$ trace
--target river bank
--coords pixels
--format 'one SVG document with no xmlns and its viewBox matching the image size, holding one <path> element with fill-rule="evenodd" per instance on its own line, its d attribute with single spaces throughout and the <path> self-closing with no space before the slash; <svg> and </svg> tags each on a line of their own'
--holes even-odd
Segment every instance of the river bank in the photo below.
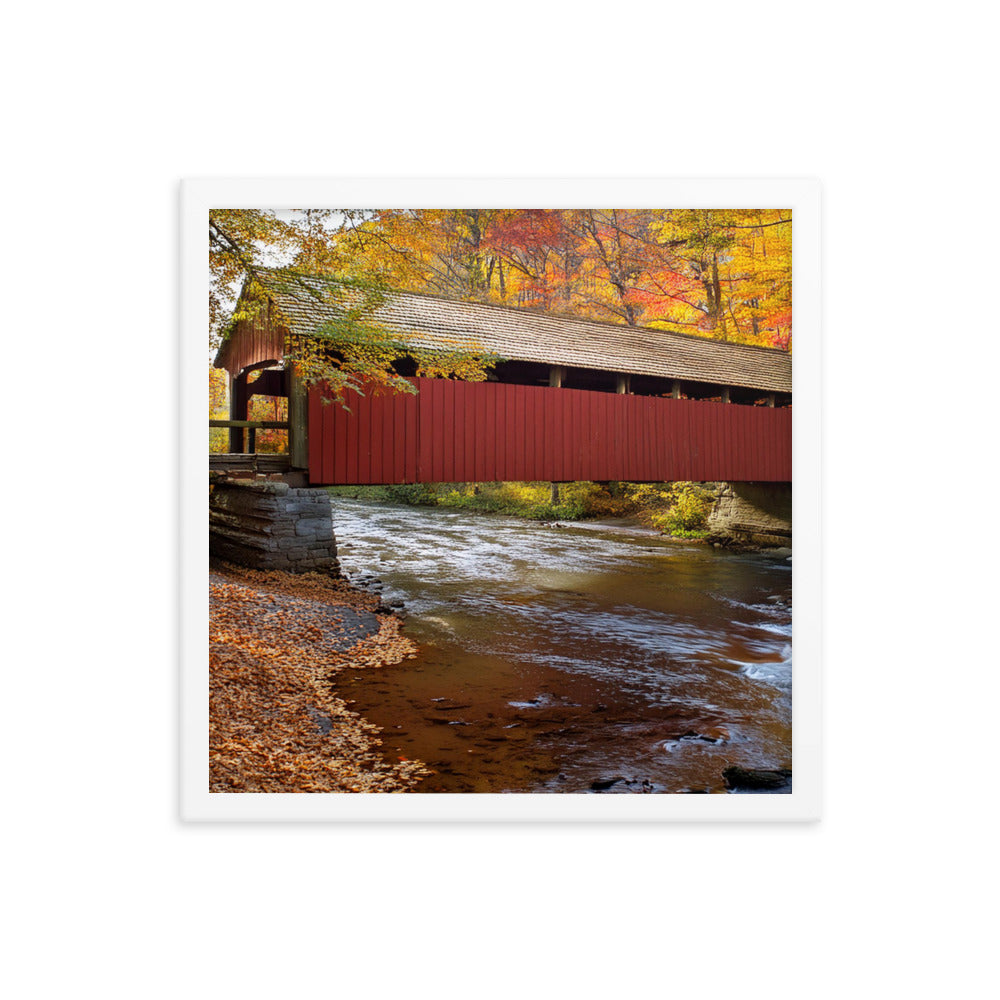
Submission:
<svg viewBox="0 0 1000 1000">
<path fill-rule="evenodd" d="M 210 568 L 209 664 L 210 668 L 210 791 L 217 792 L 400 792 L 411 789 L 428 771 L 422 763 L 399 756 L 388 760 L 381 750 L 380 729 L 355 712 L 334 689 L 335 678 L 343 669 L 364 670 L 395 664 L 416 654 L 416 645 L 400 633 L 401 621 L 382 606 L 378 596 L 353 589 L 346 581 L 321 575 L 254 571 L 215 561 Z"/>
<path fill-rule="evenodd" d="M 445 483 L 369 486 L 336 486 L 327 488 L 332 498 L 342 498 L 454 510 L 476 515 L 501 515 L 542 522 L 606 521 L 610 519 L 626 519 L 674 538 L 703 539 L 709 535 L 706 522 L 722 484 L 686 483 L 598 483 L 581 481 L 555 484 L 545 482 Z"/>
</svg>

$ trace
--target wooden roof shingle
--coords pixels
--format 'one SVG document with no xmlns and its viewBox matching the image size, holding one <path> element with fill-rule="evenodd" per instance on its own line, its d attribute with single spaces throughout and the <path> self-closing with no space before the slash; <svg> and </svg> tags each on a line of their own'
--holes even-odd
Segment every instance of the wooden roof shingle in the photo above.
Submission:
<svg viewBox="0 0 1000 1000">
<path fill-rule="evenodd" d="M 372 318 L 405 342 L 424 349 L 460 347 L 499 355 L 505 359 L 723 384 L 784 393 L 792 392 L 792 355 L 782 350 L 717 341 L 669 331 L 619 325 L 526 309 L 447 299 L 422 293 L 392 292 Z M 321 299 L 325 279 L 300 274 L 294 282 L 264 274 L 264 285 L 295 335 L 308 335 L 338 318 L 336 308 Z"/>
</svg>

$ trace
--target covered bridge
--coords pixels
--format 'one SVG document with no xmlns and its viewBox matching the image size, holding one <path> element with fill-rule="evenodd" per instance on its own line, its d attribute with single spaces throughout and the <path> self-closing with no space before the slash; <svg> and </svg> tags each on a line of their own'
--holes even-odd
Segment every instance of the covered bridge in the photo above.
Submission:
<svg viewBox="0 0 1000 1000">
<path fill-rule="evenodd" d="M 325 280 L 301 274 L 293 281 L 266 272 L 261 276 L 268 300 L 253 318 L 235 323 L 214 362 L 229 372 L 231 409 L 230 426 L 229 454 L 212 456 L 212 467 L 223 468 L 247 464 L 255 429 L 246 418 L 251 395 L 288 396 L 289 455 L 256 457 L 258 469 L 304 473 L 309 485 L 524 480 L 666 481 L 675 480 L 787 482 L 791 480 L 791 356 L 784 351 L 710 340 L 674 332 L 617 325 L 535 311 L 401 292 L 389 295 L 374 317 L 379 325 L 415 349 L 465 349 L 500 356 L 485 382 L 417 378 L 415 362 L 403 356 L 394 366 L 399 374 L 412 378 L 417 394 L 374 395 L 351 400 L 351 412 L 323 402 L 319 386 L 307 390 L 284 359 L 289 336 L 309 336 L 338 319 L 338 309 L 324 297 Z"/>
</svg>

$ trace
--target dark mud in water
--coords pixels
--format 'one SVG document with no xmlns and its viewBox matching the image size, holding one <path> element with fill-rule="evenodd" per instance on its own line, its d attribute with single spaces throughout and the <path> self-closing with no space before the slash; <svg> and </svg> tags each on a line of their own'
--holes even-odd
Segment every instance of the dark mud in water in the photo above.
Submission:
<svg viewBox="0 0 1000 1000">
<path fill-rule="evenodd" d="M 408 634 L 422 646 L 419 658 L 385 670 L 342 672 L 337 687 L 361 714 L 383 728 L 386 755 L 424 760 L 437 772 L 419 787 L 425 792 L 724 792 L 723 768 L 791 768 L 791 562 L 783 555 L 739 555 L 666 541 L 641 529 L 595 524 L 551 527 L 532 522 L 440 510 L 334 500 L 334 518 L 344 571 L 359 577 L 371 572 L 382 581 L 385 601 L 404 600 Z"/>
</svg>

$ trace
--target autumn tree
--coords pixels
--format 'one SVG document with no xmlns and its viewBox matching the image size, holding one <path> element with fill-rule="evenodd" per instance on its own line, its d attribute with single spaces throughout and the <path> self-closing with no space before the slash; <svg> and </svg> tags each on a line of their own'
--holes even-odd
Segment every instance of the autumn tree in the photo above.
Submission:
<svg viewBox="0 0 1000 1000">
<path fill-rule="evenodd" d="M 294 222 L 285 218 L 239 219 L 254 246 L 253 225 L 258 224 L 269 254 L 278 246 L 305 270 L 341 276 L 369 288 L 422 291 L 454 298 L 557 311 L 610 322 L 682 331 L 719 339 L 788 347 L 791 335 L 791 212 L 768 209 L 430 209 L 422 210 L 386 209 L 365 211 L 302 212 Z"/>
<path fill-rule="evenodd" d="M 415 261 L 428 255 L 402 246 L 399 258 L 386 241 L 379 242 L 377 254 L 358 254 L 356 245 L 344 236 L 353 232 L 366 214 L 331 210 L 302 210 L 281 214 L 264 210 L 211 210 L 209 217 L 210 306 L 210 343 L 215 349 L 240 320 L 250 320 L 264 308 L 276 308 L 271 294 L 277 287 L 295 297 L 320 300 L 334 319 L 308 335 L 288 339 L 284 355 L 307 384 L 323 384 L 343 404 L 349 390 L 360 394 L 378 385 L 409 393 L 415 391 L 411 383 L 397 374 L 392 365 L 404 355 L 416 359 L 418 374 L 434 377 L 457 376 L 467 380 L 484 379 L 492 359 L 468 344 L 451 351 L 418 350 L 409 346 L 403 338 L 389 333 L 377 322 L 377 311 L 408 257 Z M 470 230 L 465 251 L 467 269 L 475 251 L 475 232 Z M 231 313 L 225 307 L 235 299 Z M 283 325 L 279 310 L 275 321 Z"/>
</svg>

